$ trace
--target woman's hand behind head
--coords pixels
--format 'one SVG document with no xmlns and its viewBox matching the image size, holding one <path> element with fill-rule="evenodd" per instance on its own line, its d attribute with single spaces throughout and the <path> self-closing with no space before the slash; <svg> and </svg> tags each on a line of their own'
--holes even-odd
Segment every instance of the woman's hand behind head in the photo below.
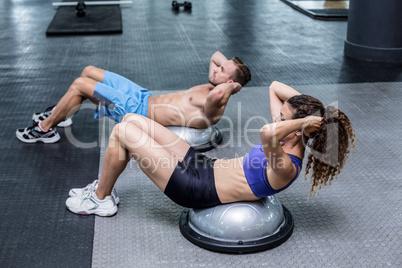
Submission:
<svg viewBox="0 0 402 268">
<path fill-rule="evenodd" d="M 313 138 L 315 133 L 321 126 L 321 125 L 323 118 L 318 116 L 308 116 L 304 118 L 305 121 L 303 125 L 303 134 L 308 137 L 311 138 Z"/>
</svg>

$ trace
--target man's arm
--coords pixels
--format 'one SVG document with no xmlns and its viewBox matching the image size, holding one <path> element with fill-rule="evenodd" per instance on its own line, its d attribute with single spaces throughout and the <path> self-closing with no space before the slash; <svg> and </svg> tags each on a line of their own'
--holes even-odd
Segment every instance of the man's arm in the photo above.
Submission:
<svg viewBox="0 0 402 268">
<path fill-rule="evenodd" d="M 222 116 L 222 109 L 224 110 L 226 105 L 229 100 L 230 96 L 237 93 L 241 90 L 241 85 L 236 82 L 234 83 L 224 83 L 217 86 L 208 94 L 204 107 L 204 112 L 207 118 L 213 119 L 217 116 Z"/>
<path fill-rule="evenodd" d="M 209 77 L 213 76 L 214 70 L 217 67 L 219 67 L 228 60 L 221 52 L 217 51 L 212 55 L 210 62 L 209 71 Z"/>
</svg>

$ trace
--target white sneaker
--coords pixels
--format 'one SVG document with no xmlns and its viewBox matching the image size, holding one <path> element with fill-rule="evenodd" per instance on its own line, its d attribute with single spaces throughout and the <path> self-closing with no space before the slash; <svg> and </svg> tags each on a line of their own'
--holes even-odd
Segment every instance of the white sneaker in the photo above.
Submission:
<svg viewBox="0 0 402 268">
<path fill-rule="evenodd" d="M 32 120 L 35 122 L 40 122 L 44 120 L 48 117 L 49 117 L 51 113 L 52 113 L 56 106 L 54 105 L 55 106 L 48 107 L 44 112 L 34 113 L 32 116 Z M 73 123 L 71 118 L 67 118 L 66 120 L 59 122 L 57 126 L 60 127 L 67 127 L 71 125 Z"/>
<path fill-rule="evenodd" d="M 105 199 L 101 200 L 97 197 L 94 191 L 86 191 L 83 195 L 74 197 L 69 197 L 66 201 L 66 207 L 72 212 L 78 214 L 86 215 L 93 214 L 100 216 L 112 216 L 116 214 L 118 209 L 115 203 L 113 198 L 110 196 L 105 197 Z"/>
<path fill-rule="evenodd" d="M 54 143 L 60 140 L 60 136 L 56 129 L 54 128 L 51 129 L 47 132 L 42 132 L 36 123 L 32 126 L 30 127 L 17 129 L 16 133 L 16 137 L 21 141 L 25 143 L 34 143 L 38 142 L 49 143 Z"/>
<path fill-rule="evenodd" d="M 74 188 L 69 191 L 69 196 L 72 197 L 77 197 L 81 196 L 84 192 L 89 191 L 96 191 L 99 181 L 100 180 L 94 180 L 92 183 L 83 188 Z M 117 191 L 113 187 L 111 195 L 117 205 L 118 205 L 120 200 L 117 194 Z"/>
</svg>

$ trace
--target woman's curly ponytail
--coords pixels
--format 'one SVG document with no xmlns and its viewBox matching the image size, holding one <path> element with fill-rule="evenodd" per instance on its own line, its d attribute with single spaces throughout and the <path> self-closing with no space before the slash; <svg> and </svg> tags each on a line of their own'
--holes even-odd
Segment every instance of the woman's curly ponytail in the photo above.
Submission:
<svg viewBox="0 0 402 268">
<path fill-rule="evenodd" d="M 340 171 L 344 166 L 348 157 L 350 144 L 354 149 L 356 137 L 349 119 L 341 110 L 331 106 L 325 108 L 319 100 L 313 97 L 305 95 L 298 95 L 289 99 L 288 102 L 295 111 L 294 115 L 294 119 L 301 118 L 311 115 L 323 116 L 323 120 L 320 128 L 315 134 L 313 140 L 307 145 L 311 149 L 306 166 L 305 173 L 305 178 L 312 167 L 312 187 L 310 191 L 310 197 L 314 192 L 317 193 L 323 185 L 330 185 L 332 180 L 336 178 Z"/>
</svg>

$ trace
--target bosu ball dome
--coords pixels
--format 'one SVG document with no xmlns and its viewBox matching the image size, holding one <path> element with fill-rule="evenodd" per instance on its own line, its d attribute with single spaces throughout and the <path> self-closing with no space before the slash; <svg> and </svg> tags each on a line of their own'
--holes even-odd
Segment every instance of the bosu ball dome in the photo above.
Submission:
<svg viewBox="0 0 402 268">
<path fill-rule="evenodd" d="M 278 246 L 287 240 L 291 236 L 294 226 L 293 219 L 290 212 L 282 205 L 277 197 L 270 196 L 254 202 L 239 202 L 219 205 L 214 207 L 199 209 L 190 209 L 186 208 L 182 213 L 180 219 L 180 231 L 185 238 L 196 245 L 209 250 L 227 253 L 249 253 L 271 249 Z"/>
<path fill-rule="evenodd" d="M 191 146 L 197 150 L 202 152 L 210 150 L 218 146 L 222 142 L 223 136 L 222 132 L 216 126 L 212 126 L 208 128 L 204 129 L 197 129 L 188 127 L 176 126 L 168 126 L 167 128 L 184 140 Z"/>
</svg>

